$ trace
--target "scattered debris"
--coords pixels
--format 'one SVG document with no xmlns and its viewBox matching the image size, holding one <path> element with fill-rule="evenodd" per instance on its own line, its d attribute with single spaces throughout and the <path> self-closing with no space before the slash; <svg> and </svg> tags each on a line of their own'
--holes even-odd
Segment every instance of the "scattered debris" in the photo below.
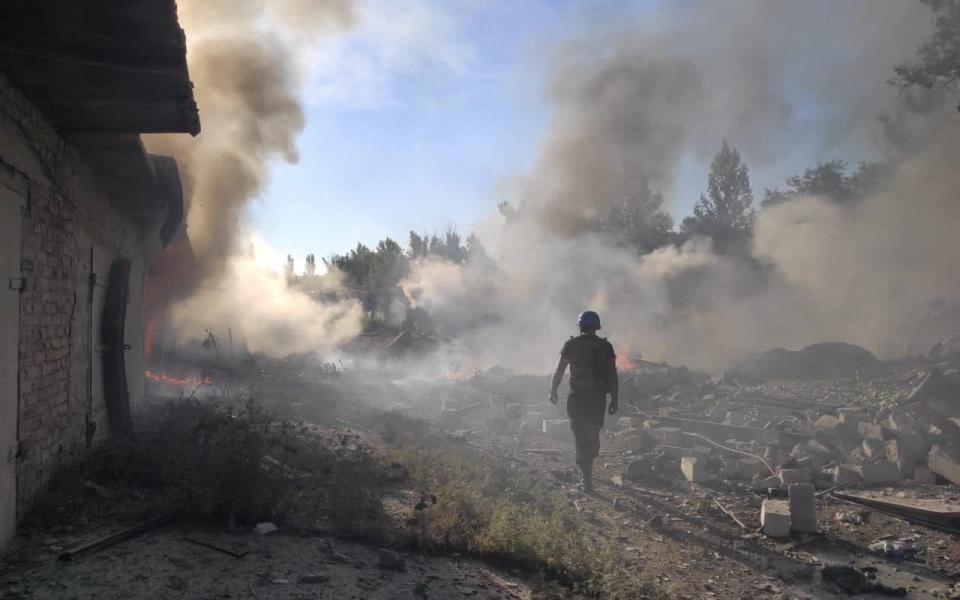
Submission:
<svg viewBox="0 0 960 600">
<path fill-rule="evenodd" d="M 257 524 L 254 528 L 254 532 L 261 535 L 265 535 L 274 532 L 278 531 L 279 529 L 274 523 L 270 522 L 263 522 Z"/>
<path fill-rule="evenodd" d="M 121 542 L 135 537 L 169 522 L 173 519 L 170 515 L 164 515 L 106 536 L 94 541 L 77 546 L 61 553 L 58 558 L 62 561 L 73 561 Z"/>
<path fill-rule="evenodd" d="M 873 552 L 881 554 L 889 558 L 900 559 L 908 559 L 913 558 L 918 554 L 919 550 L 916 537 L 891 540 L 880 540 L 868 545 L 868 549 Z"/>
<path fill-rule="evenodd" d="M 247 555 L 251 551 L 238 552 L 206 542 L 187 537 L 183 537 L 182 540 L 189 543 L 207 548 L 226 554 L 235 558 L 240 559 Z"/>
</svg>

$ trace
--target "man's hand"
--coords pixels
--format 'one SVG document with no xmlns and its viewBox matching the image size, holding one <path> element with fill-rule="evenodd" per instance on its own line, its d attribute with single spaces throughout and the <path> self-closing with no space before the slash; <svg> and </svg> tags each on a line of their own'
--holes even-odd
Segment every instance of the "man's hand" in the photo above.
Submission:
<svg viewBox="0 0 960 600">
<path fill-rule="evenodd" d="M 551 390 L 549 394 L 549 401 L 554 405 L 558 404 L 558 395 L 556 390 Z"/>
<path fill-rule="evenodd" d="M 612 415 L 616 413 L 618 410 L 618 399 L 614 398 L 612 398 L 610 403 L 608 407 L 608 414 Z"/>
</svg>

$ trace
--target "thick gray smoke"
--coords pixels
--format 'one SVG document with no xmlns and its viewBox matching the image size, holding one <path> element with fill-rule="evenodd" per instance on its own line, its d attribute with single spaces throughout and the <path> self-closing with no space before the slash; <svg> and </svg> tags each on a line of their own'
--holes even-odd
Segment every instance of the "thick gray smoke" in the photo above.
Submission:
<svg viewBox="0 0 960 600">
<path fill-rule="evenodd" d="M 500 364 L 540 373 L 549 368 L 578 311 L 590 307 L 602 312 L 608 333 L 622 353 L 709 368 L 722 368 L 746 352 L 827 340 L 848 340 L 885 355 L 925 349 L 935 335 L 922 319 L 931 302 L 960 295 L 958 174 L 955 163 L 960 137 L 956 114 L 946 107 L 916 116 L 910 144 L 892 143 L 877 115 L 898 109 L 898 91 L 886 84 L 894 65 L 909 59 L 915 47 L 930 33 L 931 17 L 920 3 L 898 0 L 777 2 L 743 1 L 672 4 L 655 18 L 598 27 L 560 51 L 548 92 L 556 107 L 538 162 L 518 186 L 529 209 L 509 224 L 493 223 L 478 232 L 496 264 L 456 266 L 434 261 L 420 262 L 402 287 L 414 304 L 429 308 L 449 327 L 461 329 L 457 349 L 467 368 Z M 805 198 L 759 213 L 752 257 L 731 258 L 714 253 L 709 239 L 693 239 L 681 248 L 665 247 L 640 259 L 596 236 L 579 232 L 591 213 L 647 181 L 669 191 L 685 152 L 708 157 L 724 137 L 741 150 L 748 164 L 772 168 L 799 143 L 816 149 L 821 160 L 884 158 L 894 166 L 889 186 L 856 206 L 843 208 L 824 198 Z"/>
<path fill-rule="evenodd" d="M 246 239 L 241 224 L 243 210 L 261 191 L 268 179 L 270 160 L 298 161 L 296 138 L 306 125 L 301 99 L 302 79 L 318 36 L 331 34 L 352 24 L 354 0 L 181 0 L 178 4 L 179 19 L 186 33 L 188 63 L 204 130 L 198 137 L 174 136 L 148 136 L 146 142 L 151 151 L 175 155 L 185 184 L 188 233 L 197 261 L 201 286 L 185 301 L 174 308 L 174 325 L 182 342 L 202 335 L 208 329 L 225 338 L 227 330 L 243 339 L 252 350 L 283 356 L 292 352 L 330 349 L 359 332 L 361 312 L 358 304 L 349 300 L 320 306 L 303 293 L 289 289 L 282 278 L 242 252 Z"/>
<path fill-rule="evenodd" d="M 184 180 L 188 205 L 187 222 L 194 251 L 205 276 L 215 276 L 224 272 L 228 259 L 236 252 L 242 210 L 262 189 L 269 175 L 269 160 L 297 161 L 296 137 L 306 125 L 301 100 L 301 69 L 310 50 L 309 38 L 351 25 L 353 14 L 353 0 L 181 0 L 178 4 L 179 17 L 186 34 L 188 64 L 201 117 L 203 134 L 193 139 L 182 136 L 149 136 L 146 141 L 150 150 L 175 155 Z"/>
</svg>

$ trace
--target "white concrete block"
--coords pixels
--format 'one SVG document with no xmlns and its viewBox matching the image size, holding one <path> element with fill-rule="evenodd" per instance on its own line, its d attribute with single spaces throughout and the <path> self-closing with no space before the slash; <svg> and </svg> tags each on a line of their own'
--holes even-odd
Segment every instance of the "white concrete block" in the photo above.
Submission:
<svg viewBox="0 0 960 600">
<path fill-rule="evenodd" d="M 769 537 L 778 538 L 789 537 L 791 527 L 789 503 L 787 501 L 775 500 L 764 500 L 762 504 L 761 513 L 761 522 L 763 533 Z"/>
</svg>

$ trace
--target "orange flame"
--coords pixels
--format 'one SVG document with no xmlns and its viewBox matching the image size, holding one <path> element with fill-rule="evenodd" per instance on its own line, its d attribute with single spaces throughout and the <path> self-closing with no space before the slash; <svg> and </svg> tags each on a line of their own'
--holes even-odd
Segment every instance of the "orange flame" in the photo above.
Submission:
<svg viewBox="0 0 960 600">
<path fill-rule="evenodd" d="M 629 344 L 625 343 L 618 344 L 617 351 L 616 366 L 618 370 L 626 371 L 635 369 L 635 364 L 630 359 L 631 349 Z"/>
<path fill-rule="evenodd" d="M 146 369 L 145 374 L 146 378 L 152 381 L 166 383 L 179 386 L 189 386 L 210 385 L 214 384 L 212 378 L 206 377 L 201 378 L 197 377 L 179 378 L 171 376 L 165 373 L 156 373 Z"/>
</svg>

